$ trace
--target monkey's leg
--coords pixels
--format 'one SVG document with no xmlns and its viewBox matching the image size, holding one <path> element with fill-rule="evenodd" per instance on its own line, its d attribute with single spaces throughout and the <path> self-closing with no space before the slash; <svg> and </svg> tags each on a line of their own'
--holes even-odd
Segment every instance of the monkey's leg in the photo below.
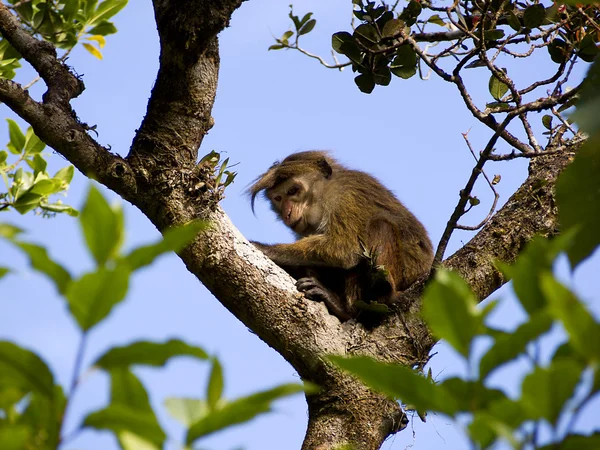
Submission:
<svg viewBox="0 0 600 450">
<path fill-rule="evenodd" d="M 327 307 L 330 313 L 336 316 L 342 321 L 352 318 L 345 308 L 344 304 L 337 294 L 325 287 L 317 278 L 312 276 L 301 278 L 296 282 L 296 286 L 299 291 L 304 293 L 307 298 L 314 301 L 323 301 Z"/>
</svg>

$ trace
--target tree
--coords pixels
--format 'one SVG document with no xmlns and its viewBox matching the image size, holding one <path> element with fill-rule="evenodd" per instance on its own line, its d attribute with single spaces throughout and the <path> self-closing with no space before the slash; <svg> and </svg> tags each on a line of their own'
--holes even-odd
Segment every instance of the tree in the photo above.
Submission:
<svg viewBox="0 0 600 450">
<path fill-rule="evenodd" d="M 360 353 L 409 365 L 423 364 L 434 341 L 417 315 L 391 315 L 381 327 L 371 332 L 356 324 L 350 334 L 318 305 L 308 304 L 296 297 L 289 279 L 281 273 L 278 282 L 264 276 L 274 269 L 252 252 L 251 246 L 240 239 L 216 204 L 220 191 L 211 167 L 205 164 L 196 165 L 197 148 L 211 125 L 210 115 L 215 92 L 218 58 L 215 35 L 228 23 L 230 14 L 240 5 L 235 2 L 216 5 L 190 2 L 189 8 L 156 2 L 155 9 L 163 48 L 161 66 L 145 120 L 135 139 L 128 159 L 112 155 L 96 143 L 83 125 L 74 120 L 69 105 L 70 98 L 80 93 L 82 84 L 48 53 L 48 48 L 19 31 L 6 8 L 2 9 L 4 20 L 0 25 L 3 35 L 39 71 L 49 88 L 43 105 L 25 99 L 27 95 L 12 83 L 3 79 L 2 100 L 30 123 L 39 137 L 69 159 L 84 173 L 90 174 L 142 210 L 160 230 L 201 216 L 215 225 L 181 255 L 190 270 L 200 278 L 228 309 L 291 362 L 302 376 L 325 386 L 323 393 L 309 398 L 310 424 L 305 445 L 311 449 L 326 436 L 338 436 L 341 442 L 367 442 L 366 447 L 375 447 L 390 433 L 399 428 L 403 414 L 396 403 L 369 391 L 361 384 L 341 373 L 324 358 L 329 353 L 345 354 L 348 336 L 363 343 Z M 464 276 L 474 289 L 479 300 L 485 298 L 505 281 L 489 261 L 488 255 L 508 262 L 513 261 L 525 243 L 536 233 L 552 234 L 557 230 L 551 187 L 559 172 L 569 162 L 563 150 L 533 158 L 532 173 L 524 185 L 476 237 L 473 241 L 445 263 Z M 524 123 L 518 106 L 504 97 L 511 82 L 503 72 L 483 61 L 492 72 L 490 89 L 500 104 L 488 107 L 500 115 L 513 107 L 513 118 Z M 494 124 L 488 116 L 482 118 L 501 137 L 526 154 L 536 141 L 524 126 L 529 143 L 503 131 L 505 124 Z M 415 67 L 417 58 L 412 52 L 386 60 L 393 69 L 405 75 Z M 467 185 L 444 237 L 448 237 L 467 204 L 475 205 L 477 201 Z M 370 60 L 372 74 L 365 67 L 359 86 L 366 90 L 380 77 L 381 64 Z M 413 288 L 409 311 L 419 310 L 421 285 Z M 496 136 L 489 141 L 478 165 L 493 157 Z M 575 145 L 560 141 L 565 131 L 560 125 L 553 133 L 553 145 Z M 486 43 L 485 34 L 496 29 L 479 26 L 480 37 L 469 36 L 474 42 Z M 390 40 L 405 39 L 415 52 L 418 47 L 394 27 Z M 558 106 L 571 99 L 574 94 L 561 93 L 549 106 Z M 389 336 L 417 344 L 410 347 L 389 345 Z M 460 25 L 469 30 L 486 19 Z M 489 45 L 496 45 L 500 36 L 493 35 Z M 504 245 L 499 245 L 497 234 L 505 235 Z M 344 35 L 344 44 L 359 46 Z M 581 52 L 582 41 L 574 41 L 577 52 Z M 475 170 L 469 183 L 471 187 L 479 172 Z M 528 227 L 508 226 L 517 223 L 528 223 Z M 323 326 L 328 329 L 324 335 L 316 334 Z M 408 9 L 409 19 L 417 13 Z M 408 49 L 405 41 L 398 48 Z M 350 57 L 354 50 L 343 51 Z M 281 303 L 291 306 L 282 310 Z M 266 300 L 262 292 L 270 292 Z"/>
</svg>

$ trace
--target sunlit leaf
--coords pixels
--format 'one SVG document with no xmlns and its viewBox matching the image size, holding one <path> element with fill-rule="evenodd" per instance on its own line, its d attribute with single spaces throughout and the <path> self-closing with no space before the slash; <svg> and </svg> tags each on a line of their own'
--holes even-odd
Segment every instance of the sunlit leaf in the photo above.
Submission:
<svg viewBox="0 0 600 450">
<path fill-rule="evenodd" d="M 45 248 L 34 244 L 22 242 L 15 242 L 16 247 L 17 246 L 28 256 L 31 267 L 49 277 L 53 282 L 60 293 L 64 294 L 71 280 L 71 275 L 62 265 L 50 258 Z"/>
<path fill-rule="evenodd" d="M 208 414 L 209 414 L 209 410 L 207 402 L 201 399 L 181 398 L 167 398 L 165 401 L 165 407 L 171 415 L 173 417 L 185 425 L 189 426 Z"/>
<path fill-rule="evenodd" d="M 215 408 L 221 398 L 223 390 L 223 377 L 222 368 L 220 363 L 217 358 L 212 358 L 212 369 L 210 374 L 209 381 L 207 388 L 207 400 L 209 407 L 211 410 Z"/>
<path fill-rule="evenodd" d="M 100 268 L 95 272 L 85 274 L 80 278 L 71 282 L 66 291 L 66 295 L 71 312 L 82 330 L 86 331 L 106 318 L 115 306 L 125 298 L 127 291 L 130 272 L 120 267 L 113 269 Z"/>
<path fill-rule="evenodd" d="M 481 311 L 477 309 L 477 299 L 466 282 L 457 274 L 441 268 L 436 273 L 435 279 L 426 288 L 423 297 L 423 315 L 435 336 L 445 340 L 464 356 L 468 356 L 471 342 L 476 335 L 483 331 L 483 318 Z"/>
</svg>

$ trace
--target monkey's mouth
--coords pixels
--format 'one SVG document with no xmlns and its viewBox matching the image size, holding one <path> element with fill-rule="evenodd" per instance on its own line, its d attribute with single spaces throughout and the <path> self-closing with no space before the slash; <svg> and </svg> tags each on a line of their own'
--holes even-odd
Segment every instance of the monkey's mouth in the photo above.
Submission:
<svg viewBox="0 0 600 450">
<path fill-rule="evenodd" d="M 289 226 L 291 229 L 295 229 L 297 225 L 299 225 L 301 221 L 301 218 L 298 219 L 294 222 L 289 225 Z"/>
</svg>

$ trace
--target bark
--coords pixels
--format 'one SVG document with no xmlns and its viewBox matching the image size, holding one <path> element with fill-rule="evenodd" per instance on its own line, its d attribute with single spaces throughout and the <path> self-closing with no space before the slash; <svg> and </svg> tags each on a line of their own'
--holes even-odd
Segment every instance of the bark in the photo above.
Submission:
<svg viewBox="0 0 600 450">
<path fill-rule="evenodd" d="M 306 300 L 296 289 L 292 279 L 257 250 L 238 232 L 218 205 L 220 193 L 210 166 L 196 163 L 199 145 L 212 125 L 211 113 L 217 85 L 219 62 L 217 34 L 225 27 L 241 0 L 195 1 L 154 0 L 154 5 L 161 46 L 160 68 L 144 120 L 125 159 L 112 154 L 93 140 L 71 110 L 69 100 L 82 92 L 83 84 L 56 57 L 55 51 L 46 43 L 39 42 L 23 30 L 7 8 L 0 3 L 0 32 L 42 76 L 49 88 L 42 102 L 36 102 L 18 84 L 8 80 L 0 80 L 0 99 L 31 125 L 39 137 L 64 156 L 86 175 L 92 176 L 138 207 L 161 230 L 198 218 L 208 220 L 212 225 L 179 255 L 186 265 L 229 311 L 290 362 L 302 377 L 324 386 L 321 393 L 308 397 L 309 423 L 303 449 L 332 449 L 347 443 L 358 449 L 378 449 L 386 437 L 406 427 L 406 417 L 396 402 L 369 390 L 355 379 L 341 372 L 327 362 L 326 355 L 369 355 L 381 360 L 412 366 L 424 364 L 435 341 L 419 316 L 420 296 L 425 282 L 418 283 L 406 292 L 403 304 L 378 327 L 368 329 L 353 320 L 343 323 L 328 313 L 324 305 Z M 446 266 L 455 269 L 468 281 L 482 300 L 505 282 L 492 263 L 496 259 L 511 262 L 535 234 L 551 235 L 557 231 L 556 210 L 553 198 L 553 188 L 557 175 L 570 162 L 570 153 L 564 152 L 533 159 L 527 180 L 488 224 L 463 248 L 445 262 Z"/>
</svg>

